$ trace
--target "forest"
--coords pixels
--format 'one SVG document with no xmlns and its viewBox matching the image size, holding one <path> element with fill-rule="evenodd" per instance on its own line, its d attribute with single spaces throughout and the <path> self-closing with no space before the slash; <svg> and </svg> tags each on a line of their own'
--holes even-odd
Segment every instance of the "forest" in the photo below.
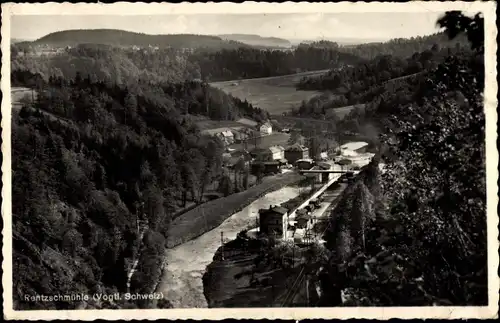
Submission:
<svg viewBox="0 0 500 323">
<path fill-rule="evenodd" d="M 294 50 L 261 50 L 253 48 L 240 48 L 236 50 L 226 50 L 210 53 L 199 51 L 188 57 L 190 61 L 199 65 L 202 77 L 208 78 L 212 81 L 221 81 L 243 78 L 252 78 L 276 76 L 292 74 L 299 72 L 328 69 L 350 64 L 357 64 L 363 61 L 354 55 L 343 53 L 335 49 L 307 47 L 300 47 Z"/>
<path fill-rule="evenodd" d="M 333 116 L 332 109 L 355 105 L 364 104 L 369 106 L 378 105 L 382 100 L 382 105 L 389 104 L 385 102 L 396 96 L 400 97 L 401 101 L 405 97 L 410 97 L 416 84 L 425 79 L 428 72 L 433 70 L 448 57 L 459 54 L 470 53 L 470 48 L 463 46 L 443 47 L 439 44 L 434 44 L 432 48 L 423 52 L 417 52 L 405 59 L 387 55 L 377 57 L 366 63 L 342 69 L 332 70 L 322 76 L 304 78 L 297 84 L 297 89 L 316 90 L 324 91 L 322 95 L 301 104 L 292 114 L 322 119 Z M 359 110 L 352 111 L 352 115 L 347 117 L 344 123 L 353 120 L 359 120 Z M 350 131 L 358 131 L 355 126 Z"/>
<path fill-rule="evenodd" d="M 50 75 L 74 79 L 77 71 L 84 75 L 90 75 L 93 80 L 102 80 L 122 85 L 133 84 L 139 81 L 152 82 L 181 82 L 185 80 L 202 79 L 208 81 L 220 81 L 284 75 L 313 70 L 331 69 L 332 71 L 323 79 L 302 82 L 299 88 L 308 89 L 327 88 L 339 81 L 335 77 L 339 68 L 347 66 L 355 66 L 361 63 L 368 63 L 377 57 L 368 55 L 373 44 L 359 45 L 352 47 L 345 47 L 324 41 L 301 45 L 292 50 L 274 50 L 237 43 L 230 46 L 222 46 L 228 42 L 213 36 L 191 35 L 174 35 L 152 36 L 114 30 L 99 30 L 95 31 L 65 31 L 51 34 L 31 43 L 22 42 L 11 45 L 11 63 L 13 69 L 28 70 L 35 74 L 39 73 L 46 81 Z M 418 70 L 429 59 L 424 55 L 416 66 L 408 66 L 405 59 L 417 52 L 428 53 L 437 44 L 444 48 L 454 47 L 459 41 L 449 42 L 441 41 L 444 36 L 439 34 L 406 40 L 396 40 L 376 45 L 378 56 L 389 57 L 405 70 Z M 35 55 L 41 45 L 60 49 L 59 53 L 47 55 Z M 170 44 L 154 49 L 149 46 L 157 43 Z M 205 39 L 215 44 L 211 47 L 203 46 Z M 408 48 L 423 49 L 415 51 L 408 52 Z M 388 71 L 392 75 L 399 71 Z M 140 47 L 134 49 L 132 45 Z M 377 77 L 383 78 L 386 74 Z"/>
<path fill-rule="evenodd" d="M 353 45 L 341 45 L 335 42 L 326 40 L 316 41 L 309 43 L 300 43 L 299 47 L 329 48 L 351 54 L 370 61 L 378 56 L 392 56 L 405 59 L 417 52 L 423 52 L 431 49 L 434 45 L 439 44 L 444 47 L 457 47 L 463 45 L 468 46 L 467 39 L 463 34 L 453 39 L 449 39 L 447 35 L 443 32 L 439 32 L 431 35 L 406 38 L 398 38 L 383 42 L 375 42 Z"/>
<path fill-rule="evenodd" d="M 217 138 L 202 136 L 190 117 L 191 114 L 206 115 L 216 120 L 225 120 L 245 116 L 257 119 L 264 114 L 245 103 L 198 82 L 156 85 L 138 83 L 135 88 L 112 85 L 77 74 L 75 79 L 70 80 L 60 77 L 50 77 L 48 81 L 27 71 L 12 71 L 13 84 L 28 87 L 34 86 L 38 93 L 35 103 L 26 102 L 21 110 L 13 114 L 12 139 L 14 269 L 15 301 L 17 309 L 32 308 L 33 304 L 27 304 L 21 295 L 41 295 L 125 291 L 126 275 L 134 259 L 141 259 L 131 282 L 131 291 L 151 292 L 160 274 L 168 226 L 175 211 L 190 201 L 199 203 L 206 187 L 221 176 L 223 146 Z M 75 304 L 70 302 L 48 303 L 35 303 L 36 308 L 72 308 Z M 127 304 L 89 302 L 87 308 L 111 308 L 134 306 Z M 142 302 L 138 306 L 149 307 L 154 305 Z"/>
<path fill-rule="evenodd" d="M 482 94 L 484 90 L 484 23 L 481 16 L 468 17 L 458 12 L 448 12 L 439 22 L 452 38 L 459 32 L 466 34 L 473 51 L 451 55 L 426 75 L 424 80 L 416 86 L 412 102 L 394 100 L 371 111 L 373 118 L 386 119 L 386 129 L 380 137 L 380 152 L 356 183 L 346 191 L 331 217 L 327 237 L 328 257 L 319 253 L 326 269 L 319 275 L 325 293 L 321 306 L 413 306 L 486 305 L 488 301 L 486 226 L 485 118 Z M 381 172 L 379 163 L 385 164 Z"/>
</svg>

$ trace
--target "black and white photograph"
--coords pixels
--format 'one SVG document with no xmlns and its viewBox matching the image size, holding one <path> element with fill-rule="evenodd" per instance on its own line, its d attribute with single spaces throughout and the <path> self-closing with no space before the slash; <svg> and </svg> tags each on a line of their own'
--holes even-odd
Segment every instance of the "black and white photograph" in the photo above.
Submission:
<svg viewBox="0 0 500 323">
<path fill-rule="evenodd" d="M 219 4 L 2 4 L 2 165 L 3 271 L 5 318 L 53 319 L 220 318 L 355 318 L 498 318 L 498 189 L 496 48 L 495 3 L 429 2 L 387 3 L 291 4 L 228 3 L 227 9 Z"/>
</svg>

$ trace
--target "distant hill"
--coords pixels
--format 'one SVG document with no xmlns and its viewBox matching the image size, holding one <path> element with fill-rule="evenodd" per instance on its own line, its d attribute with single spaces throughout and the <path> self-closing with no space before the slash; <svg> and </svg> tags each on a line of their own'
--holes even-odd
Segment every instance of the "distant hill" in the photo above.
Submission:
<svg viewBox="0 0 500 323">
<path fill-rule="evenodd" d="M 340 45 L 344 46 L 348 46 L 364 44 L 387 41 L 387 40 L 379 39 L 375 39 L 353 38 L 346 37 L 330 38 L 326 38 L 322 37 L 324 38 L 308 39 L 292 39 L 288 40 L 290 41 L 292 45 L 298 45 L 302 43 L 305 44 L 309 44 L 314 42 L 323 41 L 334 42 Z"/>
<path fill-rule="evenodd" d="M 231 49 L 241 47 L 248 47 L 248 45 L 243 43 L 230 40 L 224 40 L 216 36 L 185 34 L 152 35 L 127 31 L 110 29 L 94 29 L 90 30 L 70 30 L 55 32 L 47 35 L 31 43 L 31 44 L 52 46 L 56 47 L 75 46 L 79 44 L 85 44 L 89 43 L 110 45 L 115 46 L 157 46 L 161 48 L 167 47 L 178 48 L 201 48 L 224 49 Z"/>
<path fill-rule="evenodd" d="M 10 40 L 11 44 L 19 43 L 24 42 L 29 42 L 29 40 L 17 38 L 11 38 Z"/>
<path fill-rule="evenodd" d="M 263 37 L 258 35 L 248 34 L 223 34 L 221 35 L 217 35 L 221 38 L 225 40 L 229 40 L 244 43 L 253 46 L 276 47 L 291 48 L 292 44 L 289 40 L 273 37 Z"/>
</svg>

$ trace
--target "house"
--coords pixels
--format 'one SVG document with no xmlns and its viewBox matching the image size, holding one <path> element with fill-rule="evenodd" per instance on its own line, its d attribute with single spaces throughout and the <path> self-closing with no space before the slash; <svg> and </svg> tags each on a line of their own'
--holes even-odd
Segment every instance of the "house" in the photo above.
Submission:
<svg viewBox="0 0 500 323">
<path fill-rule="evenodd" d="M 256 175 L 260 173 L 269 174 L 276 174 L 280 172 L 281 164 L 279 161 L 256 161 L 251 164 L 251 172 Z"/>
<path fill-rule="evenodd" d="M 270 206 L 269 209 L 263 209 L 259 210 L 259 226 L 260 232 L 269 236 L 273 236 L 277 238 L 286 238 L 288 209 L 280 206 Z"/>
<path fill-rule="evenodd" d="M 260 134 L 263 135 L 268 135 L 272 134 L 272 125 L 269 123 L 263 123 L 259 128 Z"/>
<path fill-rule="evenodd" d="M 284 158 L 288 160 L 289 163 L 294 164 L 297 160 L 310 158 L 309 157 L 309 149 L 303 145 L 295 144 L 291 146 L 290 146 L 285 150 L 284 154 Z"/>
<path fill-rule="evenodd" d="M 272 161 L 273 160 L 284 160 L 285 158 L 285 153 L 284 155 L 285 150 L 282 146 L 276 145 L 278 146 L 272 146 L 268 148 L 270 150 L 272 158 L 271 156 Z"/>
<path fill-rule="evenodd" d="M 221 132 L 216 134 L 216 135 L 224 144 L 229 145 L 233 143 L 234 143 L 234 137 L 233 133 L 229 130 L 225 130 Z"/>
</svg>

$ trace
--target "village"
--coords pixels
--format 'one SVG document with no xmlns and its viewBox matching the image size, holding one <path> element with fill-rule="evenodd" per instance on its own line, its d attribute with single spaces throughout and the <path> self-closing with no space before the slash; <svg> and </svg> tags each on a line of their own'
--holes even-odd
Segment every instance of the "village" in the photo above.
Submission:
<svg viewBox="0 0 500 323">
<path fill-rule="evenodd" d="M 270 121 L 260 124 L 247 119 L 238 121 L 246 126 L 224 127 L 205 131 L 205 133 L 215 136 L 223 142 L 226 148 L 224 155 L 224 166 L 228 169 L 234 169 L 241 160 L 251 174 L 257 176 L 271 176 L 277 174 L 289 172 L 295 172 L 305 176 L 304 184 L 310 189 L 308 196 L 290 209 L 283 205 L 270 205 L 269 208 L 259 210 L 255 227 L 247 231 L 239 237 L 254 238 L 265 235 L 286 241 L 292 241 L 299 245 L 307 245 L 320 240 L 322 226 L 335 204 L 336 199 L 347 185 L 359 172 L 361 168 L 369 163 L 374 154 L 367 152 L 368 142 L 350 142 L 340 146 L 333 152 L 322 151 L 318 156 L 310 156 L 309 148 L 299 143 L 291 143 L 287 141 L 289 129 L 283 127 L 280 132 L 275 132 Z"/>
</svg>

